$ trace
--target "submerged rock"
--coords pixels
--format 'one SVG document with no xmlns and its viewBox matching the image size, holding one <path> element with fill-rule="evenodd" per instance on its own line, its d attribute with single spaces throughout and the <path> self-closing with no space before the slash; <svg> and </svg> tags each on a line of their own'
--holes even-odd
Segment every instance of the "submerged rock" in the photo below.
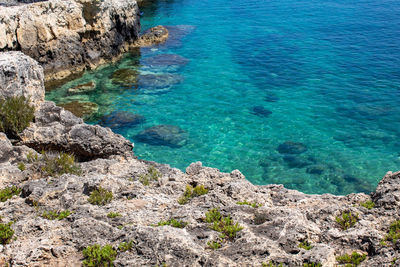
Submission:
<svg viewBox="0 0 400 267">
<path fill-rule="evenodd" d="M 147 58 L 146 58 L 142 60 L 142 64 L 146 67 L 160 69 L 171 69 L 176 70 L 176 69 L 185 65 L 189 62 L 189 60 L 179 55 L 173 54 L 162 54 Z"/>
<path fill-rule="evenodd" d="M 89 82 L 82 84 L 80 84 L 71 88 L 68 89 L 68 92 L 71 93 L 84 93 L 92 91 L 96 88 L 96 83 L 93 81 L 89 81 Z"/>
<path fill-rule="evenodd" d="M 87 102 L 73 101 L 74 102 L 62 103 L 58 104 L 58 106 L 62 107 L 67 110 L 74 114 L 76 116 L 82 118 L 87 118 L 89 117 L 98 111 L 98 105 L 95 103 L 91 102 Z"/>
<path fill-rule="evenodd" d="M 124 68 L 126 69 L 119 69 L 114 72 L 110 77 L 113 83 L 119 84 L 124 86 L 127 87 L 137 87 L 138 81 L 139 72 L 137 70 Z"/>
<path fill-rule="evenodd" d="M 150 46 L 165 42 L 168 38 L 169 34 L 168 29 L 163 26 L 160 25 L 149 29 L 142 35 L 140 37 L 135 43 L 136 45 L 141 47 Z"/>
<path fill-rule="evenodd" d="M 315 165 L 309 166 L 306 170 L 307 173 L 311 174 L 315 174 L 320 175 L 326 170 L 326 166 L 321 164 L 317 164 Z"/>
<path fill-rule="evenodd" d="M 164 89 L 168 88 L 173 85 L 177 84 L 183 81 L 183 80 L 182 76 L 175 74 L 143 74 L 139 76 L 138 85 L 139 83 L 140 88 L 145 89 L 146 89 L 146 92 L 151 93 L 157 93 L 160 91 L 164 91 L 159 89 Z"/>
<path fill-rule="evenodd" d="M 102 117 L 100 120 L 99 124 L 102 126 L 112 128 L 133 127 L 145 122 L 145 120 L 144 116 L 130 112 L 124 111 L 115 111 L 111 113 Z"/>
<path fill-rule="evenodd" d="M 302 157 L 295 155 L 285 155 L 283 158 L 283 159 L 287 164 L 289 168 L 303 168 L 307 166 L 312 164 L 312 162 Z"/>
<path fill-rule="evenodd" d="M 262 117 L 267 117 L 271 115 L 272 113 L 271 111 L 267 109 L 262 106 L 255 106 L 251 109 L 252 113 L 252 114 Z"/>
<path fill-rule="evenodd" d="M 279 100 L 279 99 L 280 98 L 275 95 L 270 94 L 264 97 L 264 101 L 269 102 L 275 102 Z"/>
<path fill-rule="evenodd" d="M 187 132 L 183 130 L 177 126 L 171 125 L 158 125 L 146 129 L 134 137 L 139 142 L 147 143 L 151 145 L 158 145 L 174 147 L 180 147 L 186 144 L 188 136 Z"/>
<path fill-rule="evenodd" d="M 307 152 L 307 147 L 302 143 L 298 142 L 286 141 L 278 146 L 276 149 L 279 153 L 284 154 L 300 154 L 305 152 L 306 150 Z"/>
</svg>

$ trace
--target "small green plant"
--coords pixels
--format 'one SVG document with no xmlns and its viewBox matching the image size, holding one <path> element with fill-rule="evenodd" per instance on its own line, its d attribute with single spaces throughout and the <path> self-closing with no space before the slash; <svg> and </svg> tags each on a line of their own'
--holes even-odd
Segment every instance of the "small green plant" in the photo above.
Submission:
<svg viewBox="0 0 400 267">
<path fill-rule="evenodd" d="M 0 190 L 0 202 L 4 202 L 11 198 L 15 195 L 19 195 L 20 194 L 22 190 L 19 188 L 15 186 L 11 186 Z"/>
<path fill-rule="evenodd" d="M 265 263 L 265 262 L 262 263 L 262 267 L 283 267 L 283 264 L 282 263 L 276 264 L 271 261 L 269 263 Z"/>
<path fill-rule="evenodd" d="M 397 259 L 397 257 L 394 257 L 391 262 L 391 266 L 395 266 Z"/>
<path fill-rule="evenodd" d="M 369 210 L 375 207 L 375 203 L 372 201 L 368 200 L 368 201 L 361 202 L 360 205 L 363 207 L 367 208 Z"/>
<path fill-rule="evenodd" d="M 211 249 L 216 250 L 222 247 L 222 244 L 218 241 L 208 241 L 207 243 L 207 247 Z"/>
<path fill-rule="evenodd" d="M 113 196 L 112 192 L 105 189 L 101 187 L 98 187 L 98 188 L 92 191 L 88 200 L 90 204 L 97 205 L 105 205 L 111 201 L 113 197 Z"/>
<path fill-rule="evenodd" d="M 158 222 L 157 226 L 162 226 L 169 225 L 176 228 L 183 228 L 189 223 L 182 221 L 178 220 L 171 218 L 173 219 L 170 219 L 166 221 L 162 221 Z"/>
<path fill-rule="evenodd" d="M 121 214 L 117 212 L 111 212 L 107 214 L 107 217 L 110 218 L 115 218 L 121 216 Z"/>
<path fill-rule="evenodd" d="M 301 241 L 298 246 L 300 248 L 302 248 L 306 250 L 309 250 L 313 247 L 309 241 L 305 240 L 303 241 Z"/>
<path fill-rule="evenodd" d="M 133 241 L 128 241 L 130 242 L 121 242 L 118 247 L 119 251 L 124 252 L 131 250 L 133 246 Z"/>
<path fill-rule="evenodd" d="M 84 267 L 85 266 L 96 267 L 107 267 L 114 266 L 113 263 L 116 258 L 117 254 L 117 251 L 113 249 L 111 245 L 106 245 L 102 247 L 100 245 L 96 244 L 88 247 L 83 250 L 83 254 L 85 258 L 83 262 Z"/>
<path fill-rule="evenodd" d="M 243 227 L 233 221 L 230 216 L 226 217 L 223 217 L 220 212 L 216 209 L 214 208 L 215 209 L 210 209 L 205 215 L 205 220 L 207 223 L 211 223 L 213 224 L 209 227 L 215 231 L 219 232 L 223 235 L 219 236 L 223 239 L 228 238 L 233 240 L 236 236 L 237 232 L 242 231 Z"/>
<path fill-rule="evenodd" d="M 121 230 L 125 227 L 122 225 L 120 225 L 116 227 L 120 230 Z"/>
<path fill-rule="evenodd" d="M 246 201 L 248 200 L 243 200 L 245 201 L 238 202 L 235 204 L 242 205 L 246 205 L 250 206 L 254 208 L 257 208 L 262 206 L 263 205 L 256 202 L 251 202 L 253 203 Z"/>
<path fill-rule="evenodd" d="M 75 163 L 75 158 L 72 154 L 61 152 L 55 155 L 50 154 L 43 151 L 41 157 L 40 169 L 43 174 L 50 176 L 58 176 L 66 173 L 71 174 L 80 175 L 81 171 L 80 167 Z"/>
<path fill-rule="evenodd" d="M 389 232 L 380 243 L 385 246 L 386 246 L 386 242 L 384 241 L 391 241 L 395 245 L 400 238 L 400 220 L 397 220 L 392 223 L 389 228 Z"/>
<path fill-rule="evenodd" d="M 143 185 L 147 186 L 149 185 L 151 181 L 157 181 L 162 175 L 154 166 L 150 166 L 148 169 L 146 174 L 143 174 L 139 176 L 139 180 Z"/>
<path fill-rule="evenodd" d="M 196 197 L 207 194 L 209 190 L 204 187 L 204 185 L 198 185 L 195 187 L 194 188 L 190 185 L 186 185 L 186 187 L 185 191 L 182 196 L 178 199 L 178 203 L 182 205 L 186 204 L 189 200 L 195 197 Z"/>
<path fill-rule="evenodd" d="M 27 159 L 29 163 L 34 163 L 38 161 L 38 154 L 34 153 L 30 151 L 27 154 Z"/>
<path fill-rule="evenodd" d="M 68 217 L 71 213 L 69 210 L 67 210 L 59 212 L 55 211 L 47 211 L 42 213 L 41 217 L 42 217 L 49 220 L 61 220 Z"/>
<path fill-rule="evenodd" d="M 19 162 L 17 166 L 19 170 L 24 171 L 26 168 L 25 164 L 23 162 Z"/>
<path fill-rule="evenodd" d="M 34 118 L 34 107 L 30 104 L 28 99 L 23 96 L 18 96 L 5 99 L 0 99 L 0 131 L 5 133 L 9 137 L 13 138 L 18 137 L 18 133 L 22 132 L 29 124 Z"/>
<path fill-rule="evenodd" d="M 303 263 L 303 267 L 322 267 L 322 264 L 317 262 L 311 262 L 307 263 Z"/>
<path fill-rule="evenodd" d="M 12 222 L 7 223 L 9 224 L 4 224 L 0 223 L 0 244 L 5 245 L 9 243 L 11 241 L 14 234 L 14 232 L 11 227 L 12 223 Z"/>
<path fill-rule="evenodd" d="M 353 252 L 351 255 L 347 254 L 345 254 L 341 256 L 336 257 L 337 262 L 340 264 L 347 264 L 345 265 L 350 264 L 350 266 L 357 266 L 366 259 L 366 255 L 364 254 L 360 254 L 356 252 Z"/>
<path fill-rule="evenodd" d="M 358 214 L 353 215 L 351 212 L 343 212 L 341 216 L 336 216 L 336 222 L 340 225 L 343 230 L 346 230 L 354 226 L 358 220 Z"/>
</svg>

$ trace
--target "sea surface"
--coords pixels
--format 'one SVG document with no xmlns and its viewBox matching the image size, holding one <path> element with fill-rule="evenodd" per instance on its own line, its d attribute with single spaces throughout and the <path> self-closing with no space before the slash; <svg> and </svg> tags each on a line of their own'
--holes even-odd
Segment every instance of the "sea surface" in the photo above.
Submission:
<svg viewBox="0 0 400 267">
<path fill-rule="evenodd" d="M 82 78 L 70 82 L 55 90 L 47 92 L 47 99 L 62 103 L 74 101 L 97 103 L 98 111 L 85 117 L 89 123 L 100 123 L 123 135 L 135 143 L 134 152 L 139 158 L 164 163 L 183 170 L 192 162 L 201 161 L 205 165 L 229 172 L 237 168 L 253 183 L 259 185 L 278 183 L 306 193 L 330 193 L 340 195 L 355 192 L 371 192 L 387 171 L 400 171 L 400 2 L 392 0 L 245 0 L 169 0 L 165 1 L 148 1 L 141 9 L 142 32 L 156 25 L 167 25 L 171 36 L 165 44 L 133 51 L 119 62 L 85 73 Z M 94 87 L 82 93 L 67 91 L 72 87 L 92 81 L 96 83 Z"/>
</svg>

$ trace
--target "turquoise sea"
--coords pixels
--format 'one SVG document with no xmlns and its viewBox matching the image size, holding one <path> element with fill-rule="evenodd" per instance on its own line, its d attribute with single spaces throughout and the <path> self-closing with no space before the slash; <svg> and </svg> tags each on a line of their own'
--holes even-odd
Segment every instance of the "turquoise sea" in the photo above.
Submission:
<svg viewBox="0 0 400 267">
<path fill-rule="evenodd" d="M 200 161 L 204 164 L 228 172 L 237 168 L 254 184 L 278 183 L 306 193 L 326 193 L 341 194 L 372 191 L 386 172 L 400 170 L 400 2 L 392 0 L 243 0 L 167 0 L 162 1 L 148 1 L 141 8 L 142 15 L 141 22 L 143 31 L 157 25 L 167 25 L 170 32 L 170 38 L 165 44 L 133 51 L 115 64 L 102 67 L 47 93 L 47 99 L 62 103 L 73 101 L 93 102 L 98 105 L 98 112 L 86 118 L 88 122 L 109 126 L 135 143 L 134 153 L 140 158 L 169 164 L 183 170 L 192 162 Z M 70 87 L 91 81 L 95 82 L 94 90 L 78 94 L 67 91 Z"/>
</svg>

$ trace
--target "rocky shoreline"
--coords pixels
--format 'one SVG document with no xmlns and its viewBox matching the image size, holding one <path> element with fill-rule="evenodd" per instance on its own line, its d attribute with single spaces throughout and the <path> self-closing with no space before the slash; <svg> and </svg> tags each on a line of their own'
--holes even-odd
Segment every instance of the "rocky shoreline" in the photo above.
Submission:
<svg viewBox="0 0 400 267">
<path fill-rule="evenodd" d="M 76 61 L 72 60 L 73 50 L 66 52 L 67 46 L 58 50 L 66 58 L 51 60 L 48 51 L 57 47 L 49 44 L 70 40 L 72 45 L 77 44 L 69 23 L 64 29 L 68 38 L 46 40 L 40 38 L 26 46 L 18 33 L 32 28 L 7 28 L 6 33 L 17 32 L 16 37 L 0 49 L 23 51 L 0 53 L 0 98 L 27 96 L 36 109 L 33 122 L 14 139 L 0 132 L 0 190 L 13 188 L 13 194 L 0 191 L 0 266 L 80 266 L 88 259 L 87 248 L 94 245 L 110 246 L 114 266 L 345 266 L 346 262 L 337 257 L 357 253 L 363 260 L 357 263 L 350 261 L 351 266 L 398 266 L 400 257 L 399 244 L 391 233 L 392 223 L 399 219 L 400 191 L 400 173 L 388 172 L 371 195 L 361 193 L 344 196 L 325 195 L 309 195 L 277 185 L 254 186 L 237 170 L 228 173 L 202 166 L 201 162 L 193 163 L 184 172 L 166 165 L 137 159 L 132 152 L 133 144 L 108 128 L 85 124 L 82 119 L 44 99 L 46 73 L 58 73 L 86 67 L 101 62 L 102 54 L 114 49 L 116 56 L 127 40 L 134 42 L 138 39 L 139 23 L 136 1 L 125 2 L 131 10 L 113 0 L 101 2 L 99 20 L 90 24 L 83 16 L 84 2 L 54 0 L 31 5 L 44 9 L 44 16 L 60 9 L 59 26 L 76 15 L 74 22 L 82 22 L 77 29 L 84 34 L 108 20 L 111 27 L 102 27 L 97 37 L 90 37 L 84 45 L 75 46 L 81 57 Z M 4 27 L 14 27 L 9 18 L 18 18 L 20 24 L 33 9 L 30 5 L 19 5 L 0 9 L 0 38 Z M 53 172 L 44 165 L 46 160 L 57 158 L 65 152 L 72 153 L 77 160 L 67 172 Z M 157 28 L 140 41 L 142 45 L 168 37 L 168 31 Z M 1 231 L 8 226 L 14 233 L 5 239 Z M 39 63 L 21 52 L 35 57 L 44 56 Z M 121 40 L 112 48 L 108 42 Z M 69 63 L 59 68 L 55 65 L 65 61 Z M 399 235 L 399 228 L 394 228 L 394 236 Z M 126 36 L 112 39 L 125 31 Z M 90 57 L 91 48 L 98 56 Z M 46 20 L 38 16 L 35 23 Z"/>
</svg>

